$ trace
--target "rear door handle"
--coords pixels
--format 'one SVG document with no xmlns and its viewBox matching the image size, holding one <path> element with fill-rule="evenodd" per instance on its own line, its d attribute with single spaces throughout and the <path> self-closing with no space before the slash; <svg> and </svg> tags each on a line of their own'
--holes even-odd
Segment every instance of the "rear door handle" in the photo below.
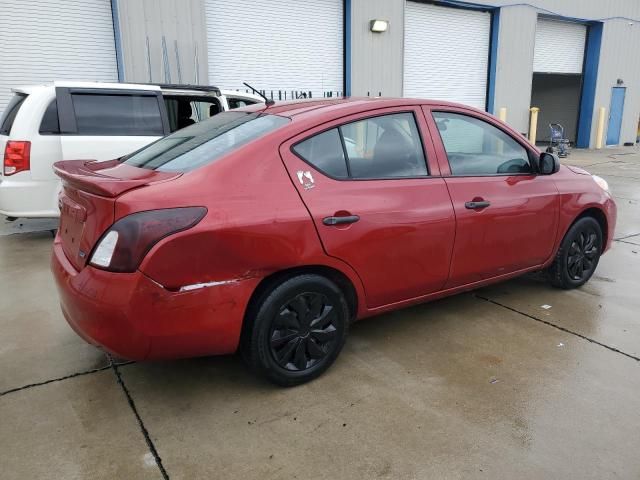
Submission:
<svg viewBox="0 0 640 480">
<path fill-rule="evenodd" d="M 478 209 L 485 208 L 491 205 L 489 201 L 468 201 L 470 202 L 465 202 L 465 208 L 470 209 Z"/>
<path fill-rule="evenodd" d="M 323 224 L 329 226 L 344 224 L 349 224 L 357 222 L 361 218 L 357 215 L 351 215 L 349 216 L 335 216 L 325 217 L 323 220 Z"/>
</svg>

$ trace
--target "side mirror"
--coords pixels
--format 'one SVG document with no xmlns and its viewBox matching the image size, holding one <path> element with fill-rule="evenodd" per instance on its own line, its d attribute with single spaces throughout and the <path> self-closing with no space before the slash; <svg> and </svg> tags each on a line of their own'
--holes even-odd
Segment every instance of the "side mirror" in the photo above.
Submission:
<svg viewBox="0 0 640 480">
<path fill-rule="evenodd" d="M 545 175 L 550 175 L 555 173 L 559 171 L 560 167 L 560 162 L 558 156 L 554 154 L 546 152 L 541 152 L 539 159 L 539 170 L 540 174 Z"/>
</svg>

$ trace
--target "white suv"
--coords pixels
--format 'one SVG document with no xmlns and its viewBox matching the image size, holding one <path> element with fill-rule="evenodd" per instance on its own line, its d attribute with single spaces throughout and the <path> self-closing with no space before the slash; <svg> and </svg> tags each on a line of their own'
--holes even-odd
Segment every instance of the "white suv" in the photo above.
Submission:
<svg viewBox="0 0 640 480">
<path fill-rule="evenodd" d="M 57 201 L 61 183 L 52 170 L 53 163 L 60 160 L 79 159 L 108 160 L 124 156 L 171 132 L 208 118 L 222 111 L 262 102 L 263 98 L 252 94 L 220 90 L 214 87 L 179 85 L 73 82 L 62 82 L 17 88 L 0 121 L 0 161 L 3 167 L 0 176 L 0 214 L 11 218 L 24 217 L 30 218 L 59 216 Z"/>
</svg>

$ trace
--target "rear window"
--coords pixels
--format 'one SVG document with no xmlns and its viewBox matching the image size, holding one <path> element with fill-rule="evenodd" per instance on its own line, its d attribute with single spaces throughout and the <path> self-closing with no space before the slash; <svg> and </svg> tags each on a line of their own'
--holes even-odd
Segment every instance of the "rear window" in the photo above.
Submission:
<svg viewBox="0 0 640 480">
<path fill-rule="evenodd" d="M 0 134 L 9 135 L 16 116 L 27 95 L 23 94 L 14 95 L 5 109 L 0 122 Z"/>
<path fill-rule="evenodd" d="M 224 112 L 209 119 L 187 127 L 157 141 L 125 158 L 124 163 L 137 167 L 155 170 L 175 172 L 187 172 L 213 162 L 236 149 L 290 122 L 287 118 L 269 114 L 245 112 Z"/>
<path fill-rule="evenodd" d="M 82 94 L 72 94 L 72 99 L 77 125 L 78 135 L 146 136 L 160 136 L 164 134 L 158 99 L 155 95 Z"/>
</svg>

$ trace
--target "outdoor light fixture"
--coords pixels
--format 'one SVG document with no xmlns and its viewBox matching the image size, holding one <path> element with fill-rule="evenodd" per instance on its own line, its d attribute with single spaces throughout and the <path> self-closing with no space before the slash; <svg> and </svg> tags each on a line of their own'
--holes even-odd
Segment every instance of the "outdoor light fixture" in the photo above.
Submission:
<svg viewBox="0 0 640 480">
<path fill-rule="evenodd" d="M 375 19 L 370 21 L 370 31 L 376 33 L 380 33 L 384 32 L 388 30 L 389 22 L 386 20 L 384 20 Z"/>
</svg>

